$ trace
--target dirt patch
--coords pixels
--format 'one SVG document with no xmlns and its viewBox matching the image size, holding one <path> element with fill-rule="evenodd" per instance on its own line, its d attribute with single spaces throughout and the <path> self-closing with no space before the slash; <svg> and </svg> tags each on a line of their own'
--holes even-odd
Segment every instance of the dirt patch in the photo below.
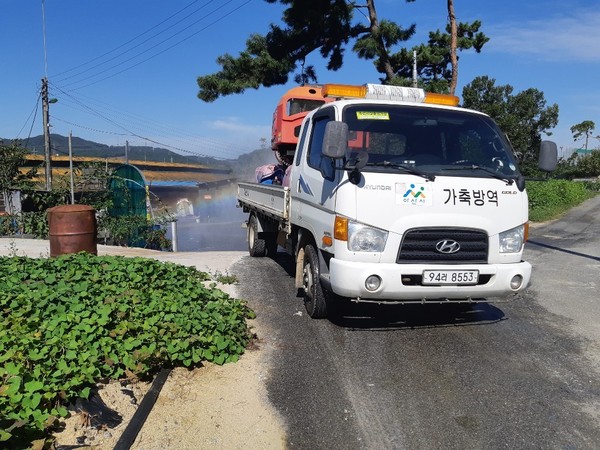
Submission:
<svg viewBox="0 0 600 450">
<path fill-rule="evenodd" d="M 253 349 L 246 352 L 237 363 L 220 366 L 211 364 L 192 370 L 177 368 L 172 371 L 146 421 L 131 448 L 141 450 L 177 449 L 184 450 L 211 448 L 220 449 L 285 449 L 285 431 L 280 418 L 269 404 L 264 383 L 268 376 L 267 349 Z M 151 384 L 138 382 L 124 387 L 117 381 L 101 388 L 99 394 L 105 404 L 123 417 L 122 423 L 114 428 L 91 426 L 85 414 L 75 412 L 66 422 L 65 430 L 56 434 L 56 445 L 59 450 L 83 445 L 98 450 L 113 449 Z"/>
<path fill-rule="evenodd" d="M 98 385 L 99 389 L 91 405 L 87 402 L 79 402 L 69 407 L 71 416 L 65 420 L 65 429 L 55 435 L 56 440 L 55 445 L 58 449 L 65 449 L 77 446 L 101 449 L 112 449 L 129 423 L 137 408 L 139 403 L 150 387 L 150 383 L 144 383 L 140 382 L 123 385 L 119 382 L 115 381 L 105 385 Z M 119 415 L 121 423 L 116 426 L 111 419 L 107 420 L 106 415 L 113 417 Z M 100 409 L 96 406 L 100 403 L 106 406 Z"/>
<path fill-rule="evenodd" d="M 143 429 L 132 448 L 149 450 L 170 448 L 185 449 L 211 448 L 228 449 L 280 449 L 285 447 L 285 440 L 280 420 L 268 406 L 264 384 L 267 375 L 262 364 L 260 350 L 254 350 L 246 353 L 238 363 L 222 366 L 211 365 L 201 369 L 189 372 L 182 369 L 174 371 L 159 398 Z"/>
</svg>

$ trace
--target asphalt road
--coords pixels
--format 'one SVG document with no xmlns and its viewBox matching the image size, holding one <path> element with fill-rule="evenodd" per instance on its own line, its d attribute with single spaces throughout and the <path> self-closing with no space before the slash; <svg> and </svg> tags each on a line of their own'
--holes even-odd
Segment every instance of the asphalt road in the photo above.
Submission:
<svg viewBox="0 0 600 450">
<path fill-rule="evenodd" d="M 272 365 L 268 385 L 269 398 L 288 424 L 288 447 L 307 449 L 488 449 L 492 448 L 595 449 L 600 445 L 600 320 L 598 285 L 600 268 L 600 197 L 557 222 L 534 229 L 525 255 L 534 265 L 534 284 L 524 294 L 507 303 L 480 304 L 469 310 L 445 305 L 376 307 L 354 306 L 339 307 L 331 320 L 312 320 L 305 314 L 302 299 L 296 296 L 290 274 L 292 259 L 280 252 L 275 259 L 245 257 L 230 269 L 240 279 L 239 296 L 248 300 L 268 334 L 260 337 L 264 346 L 270 348 Z"/>
</svg>

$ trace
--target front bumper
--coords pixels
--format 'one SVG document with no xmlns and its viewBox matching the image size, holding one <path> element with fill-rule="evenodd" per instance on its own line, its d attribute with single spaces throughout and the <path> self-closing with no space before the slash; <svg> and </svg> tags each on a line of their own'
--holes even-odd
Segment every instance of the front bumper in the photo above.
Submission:
<svg viewBox="0 0 600 450">
<path fill-rule="evenodd" d="M 531 265 L 527 262 L 505 264 L 439 265 L 417 264 L 401 264 L 352 262 L 331 258 L 329 272 L 329 283 L 332 291 L 341 296 L 360 300 L 383 301 L 421 301 L 443 299 L 447 301 L 468 301 L 491 297 L 502 297 L 521 291 L 526 288 L 529 283 L 531 275 Z M 421 285 L 421 277 L 424 270 L 479 270 L 479 285 Z M 378 276 L 381 280 L 381 285 L 374 291 L 366 290 L 365 281 L 372 275 Z M 516 276 L 522 276 L 522 282 L 519 288 L 515 289 L 511 288 L 511 280 Z"/>
</svg>

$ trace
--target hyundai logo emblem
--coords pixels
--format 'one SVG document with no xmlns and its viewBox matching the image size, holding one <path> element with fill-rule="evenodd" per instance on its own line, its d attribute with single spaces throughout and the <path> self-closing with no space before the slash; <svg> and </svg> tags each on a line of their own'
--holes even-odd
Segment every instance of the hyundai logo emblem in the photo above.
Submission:
<svg viewBox="0 0 600 450">
<path fill-rule="evenodd" d="M 436 243 L 435 249 L 440 253 L 447 254 L 454 254 L 460 250 L 460 245 L 457 241 L 451 240 L 441 240 Z"/>
</svg>

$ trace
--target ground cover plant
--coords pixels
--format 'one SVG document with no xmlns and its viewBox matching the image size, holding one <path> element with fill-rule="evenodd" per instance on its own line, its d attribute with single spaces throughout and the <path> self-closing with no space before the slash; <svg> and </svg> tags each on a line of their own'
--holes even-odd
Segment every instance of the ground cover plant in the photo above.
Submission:
<svg viewBox="0 0 600 450">
<path fill-rule="evenodd" d="M 244 302 L 232 298 L 206 281 L 211 279 L 210 275 L 189 267 L 147 259 L 112 256 L 98 256 L 81 253 L 50 258 L 0 257 L 0 412 L 0 448 L 43 447 L 49 443 L 50 432 L 60 419 L 69 415 L 66 405 L 80 397 L 87 397 L 97 382 L 112 379 L 149 377 L 162 367 L 177 366 L 191 367 L 208 361 L 219 364 L 237 361 L 252 337 L 246 320 L 255 316 Z"/>
</svg>

